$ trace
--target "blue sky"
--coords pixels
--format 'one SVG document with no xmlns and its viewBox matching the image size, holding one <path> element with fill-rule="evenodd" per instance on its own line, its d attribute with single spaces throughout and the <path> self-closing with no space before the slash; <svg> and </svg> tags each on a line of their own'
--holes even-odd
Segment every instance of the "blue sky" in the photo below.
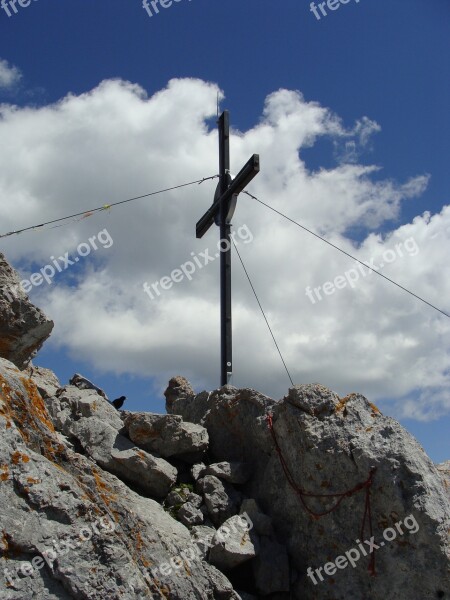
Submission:
<svg viewBox="0 0 450 600">
<path fill-rule="evenodd" d="M 253 152 L 261 154 L 262 171 L 249 190 L 268 203 L 365 260 L 392 247 L 392 242 L 414 238 L 421 252 L 399 257 L 383 272 L 449 313 L 449 196 L 450 84 L 448 59 L 450 6 L 447 0 L 353 0 L 317 20 L 307 0 L 179 0 L 150 18 L 139 0 L 35 0 L 27 7 L 0 11 L 0 99 L 1 103 L 0 233 L 216 173 L 214 109 L 217 88 L 224 94 L 220 107 L 229 109 L 235 132 L 231 147 L 234 174 Z M 55 320 L 55 332 L 35 362 L 54 369 L 64 383 L 77 370 L 103 386 L 111 398 L 127 394 L 129 410 L 165 410 L 161 392 L 170 375 L 185 374 L 198 390 L 218 386 L 218 265 L 211 265 L 190 282 L 180 283 L 153 305 L 141 290 L 143 281 L 154 282 L 217 239 L 217 230 L 198 242 L 194 234 L 195 223 L 212 200 L 215 183 L 116 209 L 62 228 L 1 239 L 0 249 L 25 278 L 59 253 L 74 253 L 77 245 L 107 227 L 115 244 L 92 253 L 49 285 L 33 289 L 29 296 Z M 241 195 L 234 225 L 248 224 L 256 240 L 241 246 L 296 383 L 319 381 L 343 395 L 358 390 L 408 427 L 436 462 L 449 458 L 450 391 L 448 319 L 373 275 L 312 305 L 304 289 L 332 280 L 353 265 L 330 249 Z M 280 399 L 290 386 L 235 258 L 234 271 L 235 385 L 252 387 Z"/>
</svg>

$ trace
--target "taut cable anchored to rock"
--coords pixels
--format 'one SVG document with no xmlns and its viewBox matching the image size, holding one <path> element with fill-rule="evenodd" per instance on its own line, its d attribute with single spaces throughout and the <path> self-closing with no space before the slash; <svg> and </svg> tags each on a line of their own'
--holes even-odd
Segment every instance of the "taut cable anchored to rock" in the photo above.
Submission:
<svg viewBox="0 0 450 600">
<path fill-rule="evenodd" d="M 308 492 L 299 487 L 292 476 L 277 439 L 273 424 L 273 413 L 268 413 L 266 418 L 268 425 L 280 462 L 289 484 L 298 496 L 306 511 L 316 520 L 336 510 L 344 498 L 352 496 L 365 488 L 365 506 L 362 523 L 360 537 L 363 541 L 366 524 L 368 520 L 370 538 L 373 538 L 373 533 L 372 516 L 370 498 L 370 492 L 376 467 L 371 468 L 367 479 L 363 482 L 356 485 L 348 491 L 337 493 L 314 493 Z M 320 513 L 316 512 L 309 508 L 305 501 L 305 497 L 318 498 L 338 498 L 336 504 L 329 509 Z M 376 576 L 375 565 L 375 555 L 371 553 L 368 569 L 371 575 Z"/>
</svg>

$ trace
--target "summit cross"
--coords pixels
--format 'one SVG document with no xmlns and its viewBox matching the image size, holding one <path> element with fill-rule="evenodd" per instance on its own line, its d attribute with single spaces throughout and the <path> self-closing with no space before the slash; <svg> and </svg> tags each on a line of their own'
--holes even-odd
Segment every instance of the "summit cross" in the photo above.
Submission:
<svg viewBox="0 0 450 600">
<path fill-rule="evenodd" d="M 260 170 L 259 155 L 254 154 L 233 180 L 230 171 L 229 126 L 229 111 L 224 111 L 218 120 L 219 140 L 219 182 L 215 194 L 214 200 L 211 206 L 196 224 L 196 237 L 201 238 L 209 229 L 213 223 L 220 227 L 220 292 L 221 350 L 221 386 L 230 384 L 232 379 L 232 316 L 231 293 L 231 222 L 236 206 L 238 196 Z M 221 245 L 225 243 L 225 250 Z"/>
</svg>

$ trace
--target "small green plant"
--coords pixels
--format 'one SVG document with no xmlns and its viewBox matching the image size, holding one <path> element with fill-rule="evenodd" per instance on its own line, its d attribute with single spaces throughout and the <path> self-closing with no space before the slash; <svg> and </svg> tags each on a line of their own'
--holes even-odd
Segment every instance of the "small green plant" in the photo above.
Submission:
<svg viewBox="0 0 450 600">
<path fill-rule="evenodd" d="M 188 494 L 194 491 L 194 487 L 193 484 L 188 484 L 184 483 L 179 485 L 174 486 L 171 490 L 171 492 L 175 492 L 179 494 L 184 501 L 186 502 Z M 165 500 L 163 504 L 164 510 L 170 514 L 172 518 L 177 519 L 177 515 L 179 510 L 184 503 L 185 502 L 178 503 L 174 505 L 168 507 Z"/>
</svg>

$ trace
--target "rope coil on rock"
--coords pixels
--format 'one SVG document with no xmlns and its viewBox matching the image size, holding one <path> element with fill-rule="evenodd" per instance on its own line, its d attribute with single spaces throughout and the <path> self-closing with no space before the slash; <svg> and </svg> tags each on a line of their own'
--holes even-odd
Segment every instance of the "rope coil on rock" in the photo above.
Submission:
<svg viewBox="0 0 450 600">
<path fill-rule="evenodd" d="M 277 439 L 273 424 L 273 417 L 272 413 L 268 413 L 266 418 L 270 432 L 274 442 L 275 448 L 288 483 L 297 495 L 306 511 L 316 520 L 336 510 L 344 498 L 350 497 L 365 488 L 365 507 L 362 522 L 360 538 L 363 539 L 367 521 L 371 538 L 373 536 L 372 513 L 370 499 L 370 492 L 373 482 L 373 478 L 376 468 L 371 468 L 367 479 L 363 482 L 359 483 L 349 490 L 341 493 L 313 493 L 305 491 L 297 485 L 290 471 Z M 309 508 L 305 501 L 305 497 L 316 498 L 338 498 L 337 502 L 328 510 L 321 512 L 316 512 Z M 376 576 L 375 565 L 375 556 L 372 551 L 370 558 L 368 570 L 372 576 Z"/>
</svg>

